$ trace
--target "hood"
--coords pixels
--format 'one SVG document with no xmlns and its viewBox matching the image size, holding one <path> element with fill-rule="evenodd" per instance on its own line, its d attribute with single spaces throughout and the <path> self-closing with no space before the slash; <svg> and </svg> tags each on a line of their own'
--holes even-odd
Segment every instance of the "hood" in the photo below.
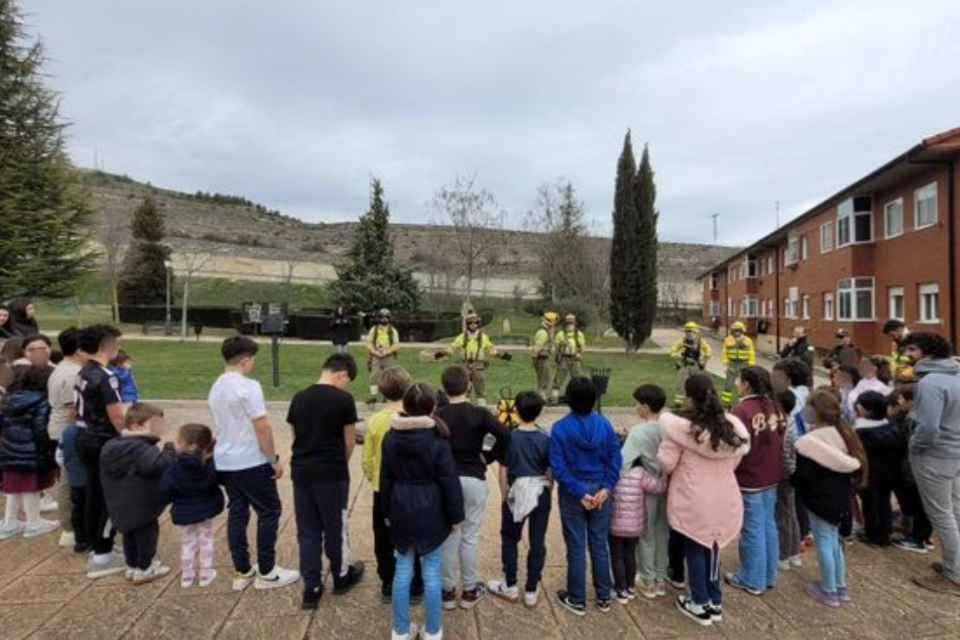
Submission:
<svg viewBox="0 0 960 640">
<path fill-rule="evenodd" d="M 943 359 L 932 359 L 924 358 L 917 362 L 915 368 L 915 372 L 920 376 L 936 373 L 947 375 L 957 375 L 960 371 L 960 363 L 951 358 Z"/>
<path fill-rule="evenodd" d="M 147 433 L 140 433 L 122 432 L 121 437 L 113 439 L 108 445 L 109 449 L 104 448 L 104 453 L 110 452 L 106 455 L 101 455 L 100 461 L 102 471 L 111 477 L 118 478 L 126 475 L 143 450 L 144 446 L 155 447 L 160 440 L 157 436 Z"/>
<path fill-rule="evenodd" d="M 863 429 L 867 429 L 889 425 L 889 420 L 875 420 L 859 417 L 855 420 L 854 429 L 858 430 Z"/>
<path fill-rule="evenodd" d="M 568 434 L 569 442 L 575 447 L 581 450 L 591 452 L 596 451 L 600 448 L 604 438 L 604 432 L 601 428 L 596 428 L 599 417 L 595 412 L 587 416 L 579 415 L 571 413 L 567 418 L 570 422 L 572 426 Z"/>
<path fill-rule="evenodd" d="M 17 417 L 28 413 L 34 410 L 46 401 L 46 397 L 43 393 L 35 391 L 15 391 L 7 396 L 4 407 L 4 414 L 8 417 Z"/>
<path fill-rule="evenodd" d="M 663 437 L 667 438 L 686 449 L 690 450 L 705 458 L 719 459 L 737 457 L 741 457 L 747 454 L 750 449 L 748 431 L 739 418 L 729 413 L 725 414 L 727 419 L 733 424 L 735 432 L 747 442 L 735 448 L 721 442 L 716 451 L 711 446 L 709 434 L 703 431 L 696 441 L 691 435 L 692 424 L 690 420 L 671 413 L 663 413 L 659 420 Z"/>
<path fill-rule="evenodd" d="M 190 453 L 177 453 L 176 464 L 177 472 L 188 478 L 201 477 L 206 475 L 210 465 L 205 463 L 197 456 Z"/>
<path fill-rule="evenodd" d="M 845 443 L 838 430 L 834 427 L 820 427 L 799 438 L 796 444 L 796 449 L 798 453 L 816 462 L 826 468 L 839 473 L 851 473 L 860 468 L 860 462 L 848 453 Z"/>
<path fill-rule="evenodd" d="M 391 424 L 391 428 L 398 431 L 406 431 L 432 429 L 435 425 L 435 420 L 429 416 L 418 416 L 410 417 L 408 416 L 396 415 Z"/>
<path fill-rule="evenodd" d="M 428 417 L 398 418 L 392 423 L 391 431 L 388 435 L 399 456 L 425 462 L 432 456 L 431 444 L 437 436 L 433 419 Z"/>
</svg>

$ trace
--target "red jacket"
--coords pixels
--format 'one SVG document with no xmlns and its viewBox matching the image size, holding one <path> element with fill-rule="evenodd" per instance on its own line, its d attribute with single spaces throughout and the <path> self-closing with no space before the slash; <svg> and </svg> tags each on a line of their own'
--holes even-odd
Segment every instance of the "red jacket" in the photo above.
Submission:
<svg viewBox="0 0 960 640">
<path fill-rule="evenodd" d="M 776 485 L 784 479 L 783 450 L 783 440 L 787 423 L 786 418 L 772 399 L 758 396 L 746 396 L 732 412 L 746 427 L 750 435 L 750 451 L 742 459 L 736 469 L 736 476 L 740 488 L 745 491 L 765 489 Z"/>
</svg>

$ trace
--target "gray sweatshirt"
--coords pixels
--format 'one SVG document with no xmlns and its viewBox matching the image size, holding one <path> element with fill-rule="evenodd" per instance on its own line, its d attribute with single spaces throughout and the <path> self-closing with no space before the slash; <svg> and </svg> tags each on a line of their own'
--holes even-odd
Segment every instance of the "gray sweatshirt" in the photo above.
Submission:
<svg viewBox="0 0 960 640">
<path fill-rule="evenodd" d="M 912 455 L 923 455 L 932 457 L 953 459 L 960 458 L 960 365 L 952 359 L 923 359 L 916 364 L 915 371 L 920 378 L 916 391 L 915 404 L 916 428 L 910 440 L 910 451 Z"/>
</svg>

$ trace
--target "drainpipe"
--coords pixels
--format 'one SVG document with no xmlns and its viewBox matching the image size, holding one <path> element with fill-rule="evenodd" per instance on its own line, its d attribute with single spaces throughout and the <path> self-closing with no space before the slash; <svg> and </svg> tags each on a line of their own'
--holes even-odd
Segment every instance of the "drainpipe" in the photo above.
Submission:
<svg viewBox="0 0 960 640">
<path fill-rule="evenodd" d="M 775 320 L 776 350 L 779 354 L 781 347 L 781 315 L 780 276 L 780 272 L 782 264 L 780 253 L 780 244 L 775 245 L 775 267 L 774 271 L 775 281 Z"/>
</svg>

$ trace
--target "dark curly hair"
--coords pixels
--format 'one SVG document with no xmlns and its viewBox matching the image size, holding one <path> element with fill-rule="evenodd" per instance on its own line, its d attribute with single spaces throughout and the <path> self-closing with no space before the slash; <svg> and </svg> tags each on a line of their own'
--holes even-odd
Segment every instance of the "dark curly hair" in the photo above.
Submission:
<svg viewBox="0 0 960 640">
<path fill-rule="evenodd" d="M 724 408 L 716 391 L 711 377 L 705 374 L 695 374 L 689 377 L 685 385 L 685 392 L 690 401 L 690 407 L 679 413 L 691 422 L 691 436 L 698 442 L 702 433 L 707 432 L 709 435 L 711 447 L 716 452 L 721 442 L 733 448 L 737 448 L 748 441 L 736 433 L 733 423 L 728 420 Z"/>
</svg>

